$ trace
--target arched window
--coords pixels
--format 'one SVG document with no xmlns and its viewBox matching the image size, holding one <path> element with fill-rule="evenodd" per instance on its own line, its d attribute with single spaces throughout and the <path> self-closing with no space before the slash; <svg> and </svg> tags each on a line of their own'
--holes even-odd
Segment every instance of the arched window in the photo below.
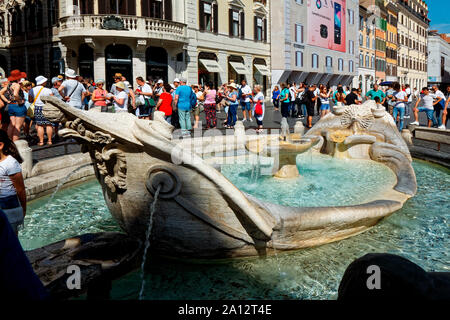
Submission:
<svg viewBox="0 0 450 320">
<path fill-rule="evenodd" d="M 98 3 L 98 9 L 100 14 L 104 14 L 125 15 L 136 15 L 136 1 L 134 0 L 99 0 Z"/>
<path fill-rule="evenodd" d="M 141 4 L 142 16 L 168 20 L 172 20 L 172 0 L 141 0 Z"/>
</svg>

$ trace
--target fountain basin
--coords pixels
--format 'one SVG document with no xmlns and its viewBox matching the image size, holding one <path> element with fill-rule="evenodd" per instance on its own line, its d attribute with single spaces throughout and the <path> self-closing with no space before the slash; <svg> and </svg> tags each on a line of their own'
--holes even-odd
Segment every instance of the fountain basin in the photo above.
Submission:
<svg viewBox="0 0 450 320">
<path fill-rule="evenodd" d="M 142 238 L 145 234 L 149 213 L 148 208 L 153 199 L 156 186 L 163 185 L 155 214 L 152 238 L 152 250 L 168 256 L 196 258 L 219 258 L 266 255 L 278 250 L 291 250 L 319 245 L 346 238 L 364 231 L 402 207 L 405 201 L 416 193 L 416 182 L 408 149 L 388 118 L 374 118 L 370 108 L 345 107 L 341 115 L 329 114 L 316 124 L 304 137 L 312 154 L 332 154 L 333 142 L 328 139 L 326 133 L 331 130 L 351 130 L 351 135 L 372 135 L 378 138 L 376 142 L 364 140 L 350 144 L 344 155 L 349 162 L 359 159 L 378 162 L 392 170 L 395 180 L 369 201 L 352 205 L 342 205 L 318 207 L 301 206 L 289 207 L 268 202 L 245 193 L 211 165 L 205 153 L 186 148 L 189 144 L 199 146 L 205 144 L 202 137 L 175 141 L 172 137 L 173 127 L 167 124 L 160 113 L 156 113 L 154 121 L 140 120 L 129 114 L 98 114 L 77 110 L 52 97 L 44 97 L 46 104 L 44 111 L 49 119 L 62 121 L 65 127 L 59 134 L 78 140 L 95 163 L 96 176 L 102 187 L 105 201 L 112 215 L 129 235 Z M 251 157 L 245 150 L 246 143 L 257 136 L 232 136 L 208 140 L 216 141 L 221 152 L 213 156 L 216 161 L 225 161 L 236 156 L 223 154 L 229 152 Z M 292 155 L 297 155 L 305 143 L 293 147 Z M 275 135 L 274 139 L 280 142 L 280 136 Z M 274 155 L 269 147 L 269 158 Z"/>
</svg>

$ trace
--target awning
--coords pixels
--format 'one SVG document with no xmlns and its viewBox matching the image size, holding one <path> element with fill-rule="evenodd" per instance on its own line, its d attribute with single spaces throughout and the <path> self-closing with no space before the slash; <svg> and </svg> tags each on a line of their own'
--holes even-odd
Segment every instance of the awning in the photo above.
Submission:
<svg viewBox="0 0 450 320">
<path fill-rule="evenodd" d="M 268 67 L 264 65 L 254 64 L 254 66 L 258 71 L 258 72 L 264 76 L 271 76 L 270 71 Z"/>
<path fill-rule="evenodd" d="M 247 69 L 243 63 L 237 62 L 233 62 L 229 61 L 230 64 L 236 72 L 238 74 L 250 74 L 250 73 Z"/>
<path fill-rule="evenodd" d="M 215 73 L 223 72 L 223 71 L 218 62 L 214 60 L 204 59 L 199 59 L 199 60 L 204 66 L 207 70 L 208 72 Z"/>
</svg>

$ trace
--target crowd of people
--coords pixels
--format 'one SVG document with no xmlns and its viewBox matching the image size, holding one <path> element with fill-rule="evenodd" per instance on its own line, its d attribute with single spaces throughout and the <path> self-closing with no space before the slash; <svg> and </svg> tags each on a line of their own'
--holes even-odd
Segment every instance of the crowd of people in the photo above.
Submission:
<svg viewBox="0 0 450 320">
<path fill-rule="evenodd" d="M 424 87 L 420 92 L 416 87 L 412 90 L 409 85 L 400 85 L 398 82 L 389 84 L 382 89 L 377 83 L 364 97 L 360 88 L 351 88 L 340 85 L 334 90 L 328 86 L 322 85 L 307 85 L 303 83 L 298 84 L 294 83 L 290 84 L 284 83 L 275 86 L 272 92 L 272 101 L 276 111 L 280 110 L 282 117 L 289 117 L 302 119 L 306 118 L 306 127 L 311 129 L 313 116 L 317 114 L 324 118 L 330 111 L 331 102 L 335 105 L 339 104 L 348 105 L 359 105 L 368 100 L 373 100 L 377 103 L 385 107 L 386 111 L 390 113 L 396 122 L 400 131 L 404 128 L 404 119 L 409 118 L 414 115 L 415 121 L 410 124 L 415 125 L 419 125 L 419 113 L 424 111 L 428 120 L 428 127 L 432 126 L 441 129 L 445 130 L 448 121 L 447 112 L 450 101 L 450 86 L 447 86 L 445 95 L 435 84 L 431 89 Z"/>
</svg>

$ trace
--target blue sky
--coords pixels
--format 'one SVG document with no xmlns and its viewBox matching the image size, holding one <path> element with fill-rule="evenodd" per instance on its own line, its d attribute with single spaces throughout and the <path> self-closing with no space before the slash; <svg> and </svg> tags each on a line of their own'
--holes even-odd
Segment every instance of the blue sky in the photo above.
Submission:
<svg viewBox="0 0 450 320">
<path fill-rule="evenodd" d="M 425 0 L 428 5 L 429 13 L 429 18 L 431 21 L 430 29 L 433 30 L 437 29 L 441 33 L 450 33 L 450 0 Z"/>
</svg>

